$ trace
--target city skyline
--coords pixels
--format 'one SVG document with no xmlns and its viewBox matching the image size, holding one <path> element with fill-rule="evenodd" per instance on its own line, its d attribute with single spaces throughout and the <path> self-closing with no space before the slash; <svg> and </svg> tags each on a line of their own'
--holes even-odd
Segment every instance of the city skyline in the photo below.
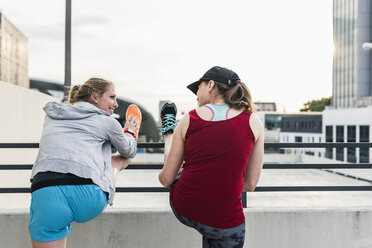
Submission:
<svg viewBox="0 0 372 248">
<path fill-rule="evenodd" d="M 179 2 L 169 1 L 155 2 L 143 0 L 134 2 L 123 2 L 107 1 L 103 4 L 98 1 L 80 1 L 72 3 L 72 84 L 82 83 L 92 76 L 98 76 L 112 80 L 116 85 L 118 95 L 128 98 L 142 105 L 158 119 L 158 100 L 174 100 L 181 111 L 188 111 L 196 107 L 196 98 L 185 86 L 200 78 L 206 70 L 215 65 L 225 66 L 237 72 L 251 90 L 254 101 L 268 101 L 277 103 L 278 111 L 297 112 L 305 102 L 330 96 L 332 92 L 332 1 L 268 1 L 264 3 L 240 1 L 195 1 Z M 65 1 L 51 2 L 43 0 L 32 2 L 21 0 L 7 0 L 1 5 L 2 13 L 29 38 L 29 77 L 64 82 L 64 33 Z"/>
</svg>

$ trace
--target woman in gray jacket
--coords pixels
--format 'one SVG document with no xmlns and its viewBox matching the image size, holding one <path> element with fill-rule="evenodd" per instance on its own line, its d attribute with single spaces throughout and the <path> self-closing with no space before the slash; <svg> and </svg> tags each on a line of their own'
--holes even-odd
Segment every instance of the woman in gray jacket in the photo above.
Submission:
<svg viewBox="0 0 372 248">
<path fill-rule="evenodd" d="M 135 119 L 127 120 L 123 129 L 117 120 L 111 116 L 118 106 L 113 82 L 98 78 L 92 78 L 83 84 L 74 86 L 71 90 L 69 96 L 69 104 L 50 102 L 45 105 L 44 110 L 46 114 L 38 155 L 32 170 L 31 180 L 32 184 L 31 188 L 32 196 L 31 201 L 29 230 L 34 248 L 53 247 L 66 247 L 67 236 L 71 231 L 71 222 L 75 221 L 80 223 L 88 221 L 99 215 L 108 204 L 112 205 L 115 192 L 115 180 L 118 173 L 123 169 L 127 167 L 130 161 L 136 154 L 137 149 L 136 132 L 139 128 L 140 116 Z M 119 154 L 111 156 L 111 144 L 117 149 Z"/>
</svg>

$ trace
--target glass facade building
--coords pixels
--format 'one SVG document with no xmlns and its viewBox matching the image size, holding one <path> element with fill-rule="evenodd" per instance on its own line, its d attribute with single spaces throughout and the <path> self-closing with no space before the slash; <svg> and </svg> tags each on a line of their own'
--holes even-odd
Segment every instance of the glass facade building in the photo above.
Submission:
<svg viewBox="0 0 372 248">
<path fill-rule="evenodd" d="M 342 108 L 358 107 L 357 105 L 358 99 L 372 96 L 371 87 L 371 78 L 372 66 L 370 52 L 362 50 L 362 45 L 366 42 L 372 42 L 372 24 L 371 20 L 372 16 L 372 1 L 368 0 L 333 0 L 333 40 L 335 49 L 333 59 L 333 88 L 332 107 L 337 109 Z"/>
<path fill-rule="evenodd" d="M 370 142 L 372 137 L 369 130 L 372 126 L 372 50 L 367 51 L 362 48 L 364 43 L 372 43 L 372 0 L 333 0 L 333 40 L 334 46 L 332 80 L 332 97 L 331 106 L 327 108 L 323 112 L 323 136 L 326 142 L 358 142 Z M 351 163 L 368 163 L 372 162 L 370 155 L 372 149 L 368 148 L 326 148 L 325 157 Z"/>
</svg>

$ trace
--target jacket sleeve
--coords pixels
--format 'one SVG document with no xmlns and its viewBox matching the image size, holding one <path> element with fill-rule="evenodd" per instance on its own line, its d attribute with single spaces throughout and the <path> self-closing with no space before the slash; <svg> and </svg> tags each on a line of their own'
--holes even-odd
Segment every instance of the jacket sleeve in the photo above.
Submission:
<svg viewBox="0 0 372 248">
<path fill-rule="evenodd" d="M 107 125 L 107 133 L 108 139 L 113 146 L 117 149 L 121 156 L 128 158 L 134 158 L 136 154 L 137 150 L 137 143 L 135 139 L 132 135 L 124 133 L 122 128 L 118 121 L 113 118 L 114 117 L 109 117 L 109 125 Z"/>
</svg>

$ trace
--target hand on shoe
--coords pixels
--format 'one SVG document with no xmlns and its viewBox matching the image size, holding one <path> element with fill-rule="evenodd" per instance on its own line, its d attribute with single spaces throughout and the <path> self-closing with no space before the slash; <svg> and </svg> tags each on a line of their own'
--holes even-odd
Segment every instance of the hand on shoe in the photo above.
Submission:
<svg viewBox="0 0 372 248">
<path fill-rule="evenodd" d="M 129 119 L 125 122 L 124 126 L 124 130 L 128 129 L 130 132 L 135 133 L 136 133 L 136 131 L 140 128 L 139 121 L 135 119 L 137 118 L 135 117 Z"/>
</svg>

